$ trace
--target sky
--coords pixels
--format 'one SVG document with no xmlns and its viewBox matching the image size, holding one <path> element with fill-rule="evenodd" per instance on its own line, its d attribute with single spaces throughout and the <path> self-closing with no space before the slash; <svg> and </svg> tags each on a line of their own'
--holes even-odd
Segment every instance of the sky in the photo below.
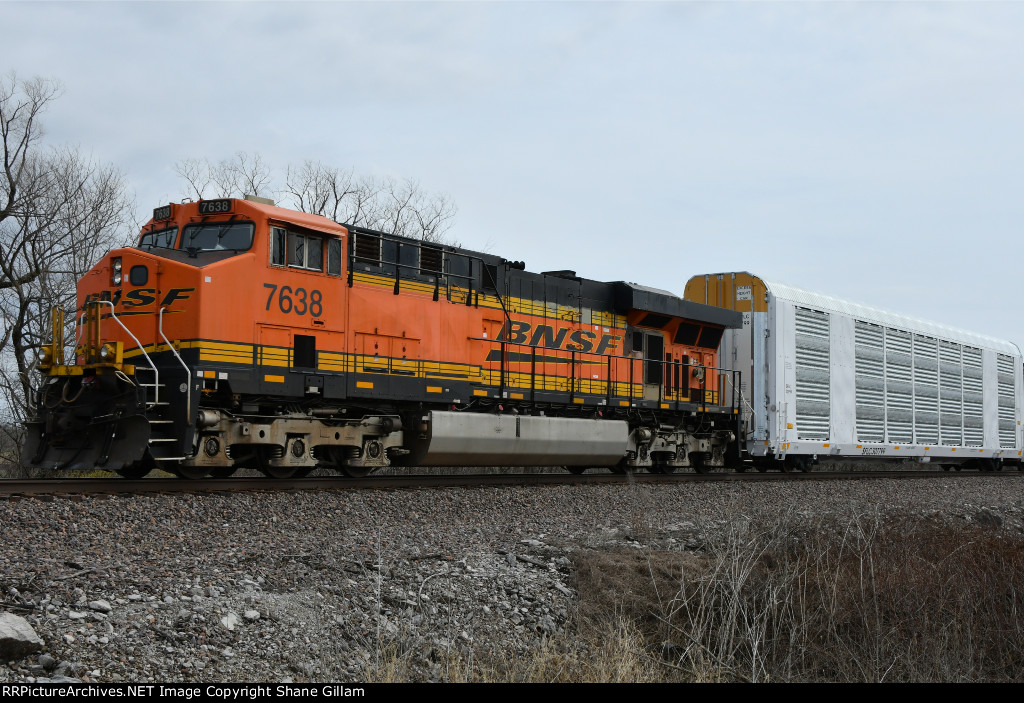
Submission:
<svg viewBox="0 0 1024 703">
<path fill-rule="evenodd" d="M 1019 227 L 1024 220 L 1024 3 L 1004 2 L 18 2 L 1 0 L 0 73 L 56 78 L 65 89 L 45 115 L 48 142 L 74 145 L 123 171 L 143 214 L 186 193 L 173 164 L 187 158 L 225 159 L 237 152 L 259 153 L 274 167 L 314 159 L 368 176 L 416 179 L 425 191 L 447 194 L 459 208 L 450 235 L 466 247 L 526 262 L 529 271 L 569 269 L 596 280 L 625 280 L 681 293 L 691 275 L 737 271 L 1024 345 Z"/>
</svg>

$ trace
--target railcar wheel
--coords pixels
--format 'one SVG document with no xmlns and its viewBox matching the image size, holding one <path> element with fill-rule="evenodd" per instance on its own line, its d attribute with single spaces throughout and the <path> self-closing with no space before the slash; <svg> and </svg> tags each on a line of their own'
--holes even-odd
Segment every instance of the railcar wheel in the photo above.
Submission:
<svg viewBox="0 0 1024 703">
<path fill-rule="evenodd" d="M 785 466 L 784 471 L 794 471 L 802 473 L 805 473 L 811 470 L 811 459 L 805 456 L 793 455 L 795 456 L 787 456 L 784 462 Z"/>
<path fill-rule="evenodd" d="M 588 467 L 582 466 L 565 466 L 566 470 L 575 475 L 582 475 L 586 471 Z"/>
</svg>

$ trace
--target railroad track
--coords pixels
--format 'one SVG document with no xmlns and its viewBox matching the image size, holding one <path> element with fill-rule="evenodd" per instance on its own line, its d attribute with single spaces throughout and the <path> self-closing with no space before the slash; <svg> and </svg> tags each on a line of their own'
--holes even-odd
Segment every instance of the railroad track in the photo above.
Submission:
<svg viewBox="0 0 1024 703">
<path fill-rule="evenodd" d="M 580 476 L 567 473 L 424 475 L 379 476 L 362 478 L 339 477 L 317 477 L 297 479 L 241 478 L 189 480 L 170 478 L 127 479 L 123 478 L 58 478 L 29 480 L 15 479 L 0 479 L 0 497 L 39 496 L 63 496 L 93 494 L 200 493 L 369 489 L 407 489 L 457 487 L 498 487 L 502 486 L 667 484 L 684 482 L 791 481 L 901 479 L 968 479 L 976 477 L 1024 478 L 1024 473 L 1015 471 L 993 472 L 949 472 L 930 470 L 880 470 L 851 472 L 828 471 L 797 473 L 767 472 L 726 472 L 705 474 L 685 473 L 664 475 L 643 473 L 629 474 L 594 473 Z"/>
</svg>

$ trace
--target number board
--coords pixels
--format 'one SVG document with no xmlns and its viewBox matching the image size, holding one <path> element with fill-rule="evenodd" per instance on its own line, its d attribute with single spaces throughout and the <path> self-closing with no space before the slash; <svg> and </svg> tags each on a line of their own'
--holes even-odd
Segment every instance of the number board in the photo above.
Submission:
<svg viewBox="0 0 1024 703">
<path fill-rule="evenodd" d="M 199 214 L 214 214 L 231 212 L 232 207 L 232 203 L 231 199 L 220 199 L 216 200 L 199 201 Z"/>
<path fill-rule="evenodd" d="M 153 209 L 153 220 L 161 220 L 170 218 L 172 214 L 172 205 L 166 205 Z"/>
</svg>

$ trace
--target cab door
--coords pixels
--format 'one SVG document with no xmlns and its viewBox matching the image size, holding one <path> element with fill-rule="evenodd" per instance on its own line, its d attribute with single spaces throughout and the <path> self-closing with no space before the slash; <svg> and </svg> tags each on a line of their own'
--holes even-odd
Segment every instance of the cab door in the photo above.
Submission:
<svg viewBox="0 0 1024 703">
<path fill-rule="evenodd" d="M 632 348 L 635 354 L 639 355 L 643 360 L 641 373 L 643 389 L 643 400 L 658 401 L 663 397 L 662 390 L 665 380 L 665 339 L 663 333 L 656 331 L 648 331 L 634 328 L 632 335 L 633 341 Z"/>
</svg>

